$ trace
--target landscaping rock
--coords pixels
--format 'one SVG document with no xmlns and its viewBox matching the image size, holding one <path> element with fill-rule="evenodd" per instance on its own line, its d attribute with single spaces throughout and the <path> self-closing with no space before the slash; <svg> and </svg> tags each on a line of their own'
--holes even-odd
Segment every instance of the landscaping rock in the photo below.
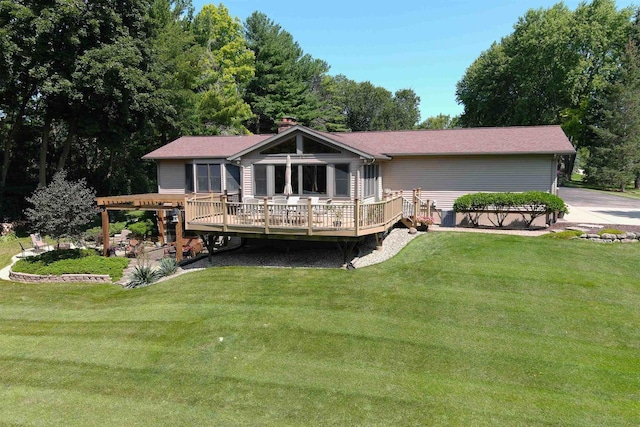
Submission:
<svg viewBox="0 0 640 427">
<path fill-rule="evenodd" d="M 636 233 L 632 232 L 628 232 L 626 233 L 627 239 L 637 239 L 638 237 L 638 235 Z"/>
<path fill-rule="evenodd" d="M 617 235 L 608 233 L 604 233 L 600 235 L 601 238 L 605 240 L 615 240 L 617 239 Z"/>
<path fill-rule="evenodd" d="M 566 230 L 576 231 L 580 231 L 585 233 L 589 231 L 589 228 L 585 228 L 576 226 L 569 226 L 571 227 L 567 227 Z M 559 230 L 557 231 L 561 231 L 563 230 Z"/>
<path fill-rule="evenodd" d="M 631 239 L 627 238 L 626 239 L 622 239 L 621 242 L 624 243 L 636 243 L 639 241 L 635 239 Z"/>
<path fill-rule="evenodd" d="M 415 234 L 417 233 L 417 229 L 413 227 L 410 227 L 409 230 L 409 234 Z"/>
<path fill-rule="evenodd" d="M 600 240 L 601 238 L 601 236 L 597 234 L 588 234 L 587 238 L 594 240 Z"/>
</svg>

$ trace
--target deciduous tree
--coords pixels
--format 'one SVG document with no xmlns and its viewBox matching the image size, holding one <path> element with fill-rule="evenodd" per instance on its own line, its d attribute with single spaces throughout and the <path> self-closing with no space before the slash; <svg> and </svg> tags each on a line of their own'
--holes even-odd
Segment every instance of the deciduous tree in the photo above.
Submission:
<svg viewBox="0 0 640 427">
<path fill-rule="evenodd" d="M 62 170 L 55 174 L 50 184 L 45 187 L 38 189 L 26 200 L 34 206 L 26 209 L 25 214 L 34 229 L 41 233 L 46 234 L 59 241 L 63 236 L 79 240 L 86 227 L 96 217 L 95 191 L 87 186 L 84 179 L 77 181 L 68 181 L 66 171 Z"/>
</svg>

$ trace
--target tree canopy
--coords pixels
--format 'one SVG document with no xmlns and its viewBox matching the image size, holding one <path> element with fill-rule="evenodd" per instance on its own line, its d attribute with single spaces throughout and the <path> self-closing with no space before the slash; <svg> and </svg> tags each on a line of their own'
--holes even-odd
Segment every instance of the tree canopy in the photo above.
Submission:
<svg viewBox="0 0 640 427">
<path fill-rule="evenodd" d="M 609 130 L 614 120 L 628 120 L 632 116 L 627 114 L 625 119 L 615 110 L 621 108 L 620 102 L 631 108 L 629 96 L 613 101 L 628 89 L 629 82 L 623 82 L 630 58 L 626 47 L 633 31 L 632 8 L 617 9 L 615 0 L 594 0 L 581 3 L 574 11 L 561 2 L 548 9 L 531 9 L 515 23 L 513 32 L 492 45 L 471 64 L 457 85 L 456 97 L 465 106 L 459 122 L 464 126 L 493 126 L 561 124 L 565 132 L 576 146 L 589 149 L 592 166 L 598 161 L 614 158 L 611 143 L 605 150 L 604 140 L 612 141 L 610 136 L 605 136 L 603 125 Z M 601 166 L 595 167 L 590 175 L 594 183 L 605 184 L 610 181 L 605 175 Z M 617 160 L 619 172 L 627 167 Z"/>
<path fill-rule="evenodd" d="M 275 122 L 285 116 L 294 116 L 300 123 L 324 131 L 346 131 L 414 128 L 419 121 L 419 98 L 410 88 L 392 92 L 367 82 L 358 83 L 343 76 L 329 75 L 329 64 L 304 52 L 292 35 L 264 14 L 256 11 L 244 23 L 231 16 L 225 5 L 208 4 L 196 14 L 190 0 L 133 0 L 125 2 L 58 0 L 0 0 L 0 210 L 5 217 L 18 217 L 25 208 L 24 197 L 38 187 L 44 188 L 56 171 L 67 170 L 70 179 L 84 178 L 101 195 L 141 193 L 155 190 L 155 164 L 139 161 L 142 155 L 183 135 L 233 135 L 251 132 L 268 133 L 275 131 Z"/>
<path fill-rule="evenodd" d="M 62 170 L 55 174 L 51 182 L 45 187 L 37 189 L 27 200 L 34 207 L 26 208 L 25 214 L 35 230 L 40 233 L 48 235 L 57 240 L 64 237 L 68 237 L 79 241 L 87 225 L 95 218 L 96 210 L 94 199 L 96 194 L 94 190 L 88 187 L 84 179 L 77 181 L 68 181 L 66 171 Z"/>
</svg>

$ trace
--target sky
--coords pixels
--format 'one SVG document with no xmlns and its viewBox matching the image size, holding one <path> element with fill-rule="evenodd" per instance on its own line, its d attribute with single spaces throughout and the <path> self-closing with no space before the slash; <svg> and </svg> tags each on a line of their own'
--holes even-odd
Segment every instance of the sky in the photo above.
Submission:
<svg viewBox="0 0 640 427">
<path fill-rule="evenodd" d="M 453 116 L 461 113 L 464 109 L 455 100 L 456 84 L 474 60 L 494 42 L 511 33 L 516 22 L 529 9 L 548 8 L 559 2 L 550 0 L 443 0 L 439 1 L 425 0 L 392 1 L 368 0 L 355 1 L 347 0 L 298 1 L 268 0 L 227 0 L 222 2 L 229 10 L 230 15 L 243 21 L 255 11 L 260 11 L 291 34 L 307 54 L 327 62 L 331 67 L 329 75 L 343 74 L 348 78 L 359 82 L 366 81 L 394 92 L 399 89 L 410 88 L 421 98 L 421 120 L 441 113 Z M 192 0 L 197 12 L 212 1 Z M 565 0 L 565 5 L 574 10 L 581 0 Z M 617 0 L 618 9 L 633 4 L 633 0 Z"/>
</svg>

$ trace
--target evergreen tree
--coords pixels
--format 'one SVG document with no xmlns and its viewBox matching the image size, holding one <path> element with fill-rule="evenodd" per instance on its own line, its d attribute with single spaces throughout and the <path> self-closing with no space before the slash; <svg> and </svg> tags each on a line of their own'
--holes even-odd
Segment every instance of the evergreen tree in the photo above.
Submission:
<svg viewBox="0 0 640 427">
<path fill-rule="evenodd" d="M 202 73 L 197 84 L 198 97 L 197 104 L 197 112 L 203 125 L 201 133 L 208 134 L 239 134 L 248 132 L 242 123 L 253 116 L 250 107 L 242 98 L 247 84 L 255 74 L 254 53 L 248 49 L 242 30 L 241 23 L 230 16 L 226 7 L 222 4 L 217 7 L 213 5 L 205 5 L 195 18 L 192 25 L 192 30 L 199 45 L 203 47 L 203 53 L 200 59 L 200 68 Z"/>
<path fill-rule="evenodd" d="M 594 138 L 590 148 L 591 154 L 588 159 L 585 170 L 587 181 L 596 184 L 615 188 L 625 192 L 625 186 L 633 179 L 638 187 L 640 171 L 640 51 L 638 45 L 637 31 L 638 23 L 636 23 L 633 34 L 626 46 L 622 59 L 618 76 L 605 92 L 605 96 L 602 102 L 595 104 L 593 115 L 598 118 L 597 123 L 590 128 L 594 134 Z"/>
<path fill-rule="evenodd" d="M 251 106 L 254 117 L 248 124 L 249 129 L 256 134 L 275 130 L 275 122 L 286 115 L 296 117 L 301 124 L 308 125 L 320 115 L 320 104 L 314 86 L 320 85 L 323 76 L 328 70 L 328 66 L 325 62 L 304 54 L 302 49 L 290 34 L 262 13 L 256 11 L 245 21 L 245 34 L 248 45 L 255 55 L 255 75 L 248 84 L 245 99 Z"/>
</svg>

